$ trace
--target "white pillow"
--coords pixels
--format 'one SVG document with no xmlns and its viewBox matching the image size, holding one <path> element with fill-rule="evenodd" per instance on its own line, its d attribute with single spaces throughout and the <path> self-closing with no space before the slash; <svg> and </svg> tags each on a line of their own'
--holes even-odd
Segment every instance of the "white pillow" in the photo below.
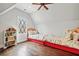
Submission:
<svg viewBox="0 0 79 59">
<path fill-rule="evenodd" d="M 29 38 L 38 39 L 38 34 L 34 34 L 36 35 L 29 35 Z"/>
</svg>

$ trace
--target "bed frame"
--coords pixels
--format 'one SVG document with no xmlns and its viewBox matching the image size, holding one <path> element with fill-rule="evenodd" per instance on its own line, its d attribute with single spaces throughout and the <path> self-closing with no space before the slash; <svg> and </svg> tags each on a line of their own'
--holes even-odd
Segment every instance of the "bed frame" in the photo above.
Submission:
<svg viewBox="0 0 79 59">
<path fill-rule="evenodd" d="M 53 43 L 52 43 L 45 41 L 35 39 L 29 38 L 28 37 L 28 41 L 31 41 L 37 43 L 42 44 L 46 46 L 48 46 L 54 48 L 60 49 L 66 51 L 79 55 L 79 49 L 74 48 L 66 46 Z"/>
</svg>

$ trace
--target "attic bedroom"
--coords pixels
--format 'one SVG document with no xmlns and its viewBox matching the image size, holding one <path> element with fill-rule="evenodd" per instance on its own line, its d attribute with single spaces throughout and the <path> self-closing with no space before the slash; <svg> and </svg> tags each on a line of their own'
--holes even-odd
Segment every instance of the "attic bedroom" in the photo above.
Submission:
<svg viewBox="0 0 79 59">
<path fill-rule="evenodd" d="M 79 56 L 79 3 L 0 3 L 0 56 Z"/>
</svg>

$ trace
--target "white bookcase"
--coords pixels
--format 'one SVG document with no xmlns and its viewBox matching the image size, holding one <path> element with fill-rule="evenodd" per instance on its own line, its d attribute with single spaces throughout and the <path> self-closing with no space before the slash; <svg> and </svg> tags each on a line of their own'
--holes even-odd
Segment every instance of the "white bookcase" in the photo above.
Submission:
<svg viewBox="0 0 79 59">
<path fill-rule="evenodd" d="M 16 41 L 16 29 L 12 28 L 8 28 L 8 29 L 4 31 L 4 46 L 5 48 L 15 45 Z"/>
</svg>

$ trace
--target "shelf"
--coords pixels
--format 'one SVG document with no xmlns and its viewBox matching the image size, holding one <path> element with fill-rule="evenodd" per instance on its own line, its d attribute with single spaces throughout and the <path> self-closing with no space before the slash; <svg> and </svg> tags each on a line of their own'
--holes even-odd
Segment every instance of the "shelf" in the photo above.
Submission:
<svg viewBox="0 0 79 59">
<path fill-rule="evenodd" d="M 16 30 L 13 28 L 9 28 L 4 32 L 5 36 L 4 37 L 6 46 L 8 46 L 15 45 L 16 37 Z M 13 29 L 13 30 L 12 31 L 12 29 Z"/>
</svg>

